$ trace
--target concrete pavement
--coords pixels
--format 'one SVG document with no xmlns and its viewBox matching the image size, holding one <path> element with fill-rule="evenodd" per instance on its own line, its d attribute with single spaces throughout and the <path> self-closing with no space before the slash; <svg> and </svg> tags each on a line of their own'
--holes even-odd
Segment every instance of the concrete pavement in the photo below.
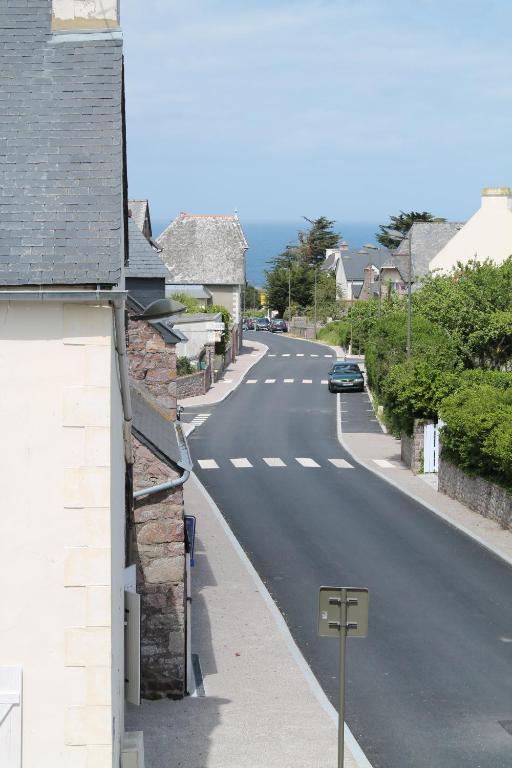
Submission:
<svg viewBox="0 0 512 768">
<path fill-rule="evenodd" d="M 316 682 L 295 645 L 281 615 L 213 502 L 194 476 L 184 487 L 187 512 L 197 516 L 196 564 L 192 572 L 193 594 L 192 650 L 200 656 L 206 697 L 190 697 L 182 701 L 143 701 L 140 707 L 129 707 L 127 729 L 144 731 L 146 768 L 335 768 L 337 761 L 337 735 L 334 710 Z M 363 760 L 356 763 L 348 747 L 344 768 L 361 768 L 369 765 Z"/>
</svg>

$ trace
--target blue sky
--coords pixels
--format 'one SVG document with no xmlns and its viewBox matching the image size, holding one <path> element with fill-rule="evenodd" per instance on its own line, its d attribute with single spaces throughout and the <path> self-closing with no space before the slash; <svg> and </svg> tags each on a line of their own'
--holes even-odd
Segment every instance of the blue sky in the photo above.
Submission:
<svg viewBox="0 0 512 768">
<path fill-rule="evenodd" d="M 383 221 L 400 209 L 430 210 L 447 218 L 466 219 L 478 206 L 481 186 L 512 185 L 512 93 L 510 31 L 512 27 L 512 1 L 503 0 L 241 0 L 120 0 L 125 43 L 130 197 L 149 197 L 153 218 L 171 220 L 181 209 L 193 212 L 229 212 L 238 208 L 241 219 L 286 220 L 326 215 L 340 221 Z"/>
</svg>

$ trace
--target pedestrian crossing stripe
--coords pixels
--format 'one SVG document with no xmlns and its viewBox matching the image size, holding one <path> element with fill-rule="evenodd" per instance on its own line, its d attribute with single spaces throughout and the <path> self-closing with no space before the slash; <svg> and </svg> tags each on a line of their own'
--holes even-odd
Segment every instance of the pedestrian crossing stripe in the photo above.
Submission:
<svg viewBox="0 0 512 768">
<path fill-rule="evenodd" d="M 306 468 L 320 468 L 320 465 L 312 459 L 310 458 L 296 458 L 296 461 L 302 466 Z"/>
<path fill-rule="evenodd" d="M 263 460 L 268 466 L 273 467 L 286 467 L 286 464 L 280 458 L 276 457 L 269 457 L 267 458 L 263 458 Z"/>
<path fill-rule="evenodd" d="M 274 383 L 277 381 L 274 379 L 266 379 L 265 382 L 266 384 L 270 383 Z"/>
<path fill-rule="evenodd" d="M 203 469 L 218 469 L 219 465 L 214 460 L 208 459 L 204 459 L 206 460 L 198 460 L 198 462 L 199 466 Z"/>
<path fill-rule="evenodd" d="M 232 458 L 230 460 L 234 467 L 239 468 L 250 468 L 253 466 L 249 460 L 245 458 Z"/>
<path fill-rule="evenodd" d="M 284 378 L 283 383 L 294 383 L 294 379 L 285 379 Z"/>
<path fill-rule="evenodd" d="M 343 459 L 329 459 L 329 462 L 335 466 L 337 468 L 353 468 L 353 465 L 352 465 L 347 461 Z"/>
<path fill-rule="evenodd" d="M 312 380 L 310 379 L 303 379 L 302 382 L 304 384 L 311 384 L 312 382 Z"/>
<path fill-rule="evenodd" d="M 252 379 L 248 379 L 246 383 L 249 384 L 253 384 L 257 383 L 258 380 Z"/>
<path fill-rule="evenodd" d="M 299 357 L 304 357 L 304 354 L 302 353 L 297 353 L 296 356 Z"/>
</svg>

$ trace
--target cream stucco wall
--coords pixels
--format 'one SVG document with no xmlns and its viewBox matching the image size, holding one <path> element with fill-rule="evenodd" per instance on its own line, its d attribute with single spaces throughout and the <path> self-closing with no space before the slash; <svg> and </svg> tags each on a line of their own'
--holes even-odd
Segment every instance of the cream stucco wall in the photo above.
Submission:
<svg viewBox="0 0 512 768">
<path fill-rule="evenodd" d="M 212 303 L 220 305 L 226 308 L 231 314 L 233 320 L 236 324 L 240 321 L 241 317 L 240 299 L 241 293 L 241 286 L 237 285 L 211 285 L 209 284 L 206 286 L 212 295 Z"/>
<path fill-rule="evenodd" d="M 444 273 L 450 272 L 456 266 L 458 262 L 467 263 L 475 258 L 480 261 L 491 260 L 496 264 L 502 264 L 512 253 L 512 190 L 508 188 L 490 188 L 483 191 L 481 207 L 433 259 L 430 263 L 430 271 L 438 270 Z"/>
<path fill-rule="evenodd" d="M 112 743 L 121 739 L 122 727 L 122 607 L 120 586 L 123 540 L 124 468 L 118 387 L 113 354 L 113 315 L 110 306 L 88 306 L 79 304 L 0 302 L 0 419 L 3 429 L 0 468 L 2 488 L 2 534 L 0 538 L 0 588 L 2 596 L 2 630 L 0 634 L 0 665 L 20 665 L 23 669 L 23 765 L 44 768 L 108 768 L 118 763 L 119 746 Z"/>
</svg>

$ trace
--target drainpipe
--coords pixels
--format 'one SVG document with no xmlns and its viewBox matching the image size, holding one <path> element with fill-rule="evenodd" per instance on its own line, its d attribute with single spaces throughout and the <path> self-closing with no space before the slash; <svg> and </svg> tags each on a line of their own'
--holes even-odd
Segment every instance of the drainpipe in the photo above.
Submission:
<svg viewBox="0 0 512 768">
<path fill-rule="evenodd" d="M 135 499 L 151 495 L 167 490 L 183 486 L 190 476 L 192 468 L 192 461 L 190 456 L 186 439 L 183 433 L 182 426 L 179 422 L 174 422 L 174 426 L 177 438 L 181 461 L 179 468 L 183 470 L 182 475 L 178 478 L 150 487 L 138 490 L 133 493 L 134 500 Z"/>
<path fill-rule="evenodd" d="M 114 312 L 115 344 L 119 362 L 119 368 L 120 386 L 124 420 L 123 434 L 125 459 L 128 464 L 133 464 L 134 461 L 131 438 L 132 412 L 129 387 L 129 381 L 127 355 L 124 321 L 124 311 L 127 292 L 119 290 L 99 290 L 20 290 L 0 291 L 0 301 L 12 302 L 16 301 L 35 302 L 33 301 L 68 303 L 96 303 L 107 300 L 113 307 Z"/>
</svg>

